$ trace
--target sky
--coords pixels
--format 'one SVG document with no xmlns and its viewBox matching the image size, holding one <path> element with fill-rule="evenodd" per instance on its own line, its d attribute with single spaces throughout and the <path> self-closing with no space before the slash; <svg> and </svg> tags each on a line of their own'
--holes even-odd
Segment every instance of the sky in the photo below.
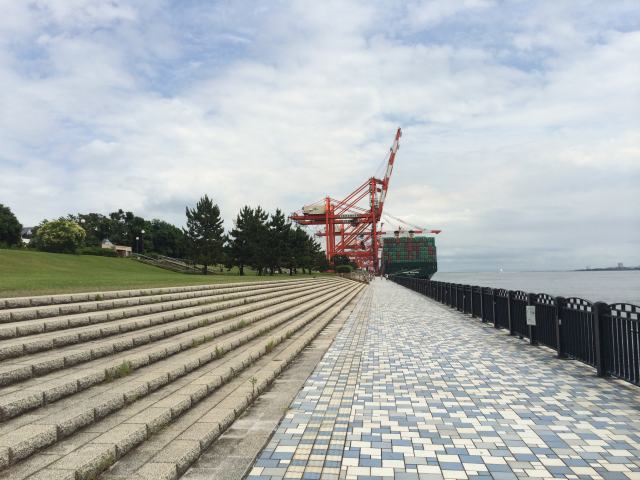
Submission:
<svg viewBox="0 0 640 480">
<path fill-rule="evenodd" d="M 76 212 L 111 212 L 118 208 L 184 225 L 184 209 L 206 193 L 220 205 L 228 229 L 243 204 L 291 212 L 326 195 L 341 199 L 378 171 L 386 157 L 398 125 L 404 130 L 384 211 L 415 224 L 443 230 L 437 239 L 440 271 L 479 271 L 567 269 L 623 264 L 640 266 L 640 4 L 635 0 L 494 1 L 490 0 L 324 1 L 0 0 L 0 203 L 10 206 L 24 226 Z"/>
</svg>

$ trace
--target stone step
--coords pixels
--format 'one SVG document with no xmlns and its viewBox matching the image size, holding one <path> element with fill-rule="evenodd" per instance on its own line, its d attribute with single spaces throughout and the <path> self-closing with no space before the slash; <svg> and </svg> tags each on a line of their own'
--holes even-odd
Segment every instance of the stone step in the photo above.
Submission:
<svg viewBox="0 0 640 480">
<path fill-rule="evenodd" d="M 332 292 L 343 287 L 340 283 L 332 286 L 265 301 L 258 305 L 258 309 L 252 309 L 253 305 L 237 308 L 232 312 L 218 313 L 219 318 L 207 317 L 213 325 L 209 325 L 198 318 L 193 328 L 177 335 L 172 329 L 164 332 L 174 335 L 160 341 L 155 341 L 149 345 L 143 345 L 142 340 L 130 342 L 136 346 L 127 352 L 116 352 L 117 356 L 111 355 L 106 358 L 99 358 L 70 367 L 64 367 L 64 362 L 60 362 L 64 370 L 62 374 L 57 372 L 0 390 L 0 417 L 5 420 L 103 382 L 113 376 L 124 362 L 134 369 L 149 365 L 191 348 L 195 348 L 220 336 L 292 308 L 305 302 L 317 298 L 319 294 Z M 40 362 L 55 362 L 57 357 L 41 353 L 42 359 L 30 359 L 32 367 Z M 100 352 L 105 352 L 105 347 L 93 342 L 85 345 L 90 353 L 96 349 Z M 146 339 L 159 340 L 159 331 L 152 334 L 142 332 L 140 335 L 147 335 Z M 70 352 L 56 352 L 60 357 L 69 354 L 77 356 L 78 352 L 74 350 Z"/>
<path fill-rule="evenodd" d="M 56 305 L 96 301 L 96 299 L 103 300 L 108 300 L 155 295 L 169 294 L 185 292 L 193 292 L 203 290 L 213 290 L 222 288 L 247 286 L 248 282 L 234 282 L 232 283 L 219 283 L 204 285 L 200 285 L 169 287 L 162 287 L 146 289 L 117 290 L 111 291 L 88 292 L 67 294 L 20 297 L 0 298 L 0 310 L 19 308 L 43 306 Z M 268 280 L 257 282 L 250 282 L 251 285 L 262 285 L 304 281 L 297 279 L 284 279 L 280 280 Z"/>
<path fill-rule="evenodd" d="M 228 309 L 237 306 L 254 303 L 269 298 L 277 298 L 288 291 L 295 292 L 316 288 L 320 285 L 327 285 L 333 282 L 323 282 L 305 284 L 301 286 L 293 286 L 289 289 L 278 289 L 272 292 L 257 294 L 253 294 L 229 300 L 193 307 L 185 308 L 154 314 L 140 314 L 141 316 L 117 320 L 113 319 L 86 326 L 76 326 L 67 328 L 64 332 L 50 332 L 30 335 L 13 339 L 0 341 L 0 360 L 14 358 L 54 349 L 142 329 L 200 315 Z M 0 367 L 0 384 L 2 384 L 2 371 Z"/>
<path fill-rule="evenodd" d="M 326 299 L 337 293 L 330 290 L 318 295 L 310 296 L 303 300 L 288 304 L 276 312 L 272 310 L 264 312 L 259 316 L 267 319 L 257 322 L 258 318 L 254 316 L 253 321 L 245 320 L 244 324 L 250 328 L 240 329 L 238 333 L 219 337 L 213 345 L 199 344 L 193 350 L 175 354 L 174 358 L 158 360 L 160 364 L 147 368 L 148 364 L 131 367 L 135 374 L 126 377 L 127 382 L 133 381 L 132 377 L 144 375 L 144 381 L 150 387 L 166 380 L 165 365 L 170 363 L 173 367 L 177 363 L 186 362 L 186 371 L 195 368 L 192 361 L 194 355 L 201 357 L 200 352 L 204 351 L 205 360 L 211 359 L 210 351 L 217 352 L 221 355 L 238 345 L 253 338 L 276 325 L 295 317 L 314 305 L 320 304 Z M 53 410 L 58 411 L 66 405 L 73 404 L 78 398 L 82 398 L 82 394 L 34 413 L 39 414 L 43 412 L 48 414 Z M 0 434 L 4 434 L 24 424 L 24 416 L 17 420 L 4 423 L 0 428 Z M 121 365 L 120 361 L 128 357 L 120 357 L 111 360 L 111 364 L 115 370 Z M 146 372 L 159 370 L 162 372 L 151 379 Z M 28 396 L 34 390 L 28 390 L 19 392 Z M 110 389 L 120 381 L 116 379 L 110 385 Z M 104 362 L 101 368 L 105 367 Z M 251 326 L 256 322 L 255 326 Z"/>
<path fill-rule="evenodd" d="M 255 362 L 238 376 L 217 390 L 168 426 L 154 434 L 148 435 L 150 445 L 144 444 L 134 449 L 122 458 L 104 475 L 100 477 L 106 480 L 145 479 L 152 477 L 156 480 L 178 478 L 240 415 L 278 376 L 298 355 L 349 303 L 354 302 L 363 287 L 361 287 L 327 310 L 316 321 L 298 330 L 289 341 L 284 341 L 274 348 L 272 355 L 267 355 Z"/>
<path fill-rule="evenodd" d="M 59 441 L 79 428 L 88 424 L 98 423 L 82 432 L 95 431 L 110 425 L 124 414 L 108 415 L 122 409 L 131 411 L 146 403 L 145 398 L 154 390 L 158 390 L 151 395 L 158 396 L 158 392 L 169 396 L 161 402 L 155 402 L 153 408 L 163 408 L 163 419 L 169 411 L 171 419 L 191 407 L 192 403 L 209 394 L 208 388 L 215 390 L 221 383 L 234 377 L 233 372 L 247 367 L 259 357 L 272 351 L 276 344 L 287 339 L 295 332 L 321 314 L 345 296 L 358 290 L 361 286 L 345 286 L 338 295 L 332 292 L 289 312 L 289 317 L 262 322 L 253 327 L 253 332 L 240 332 L 219 346 L 220 350 L 230 351 L 250 342 L 250 348 L 243 349 L 242 355 L 233 355 L 225 362 L 220 361 L 220 354 L 212 345 L 192 354 L 172 359 L 156 365 L 152 372 L 146 372 L 137 379 L 125 379 L 113 385 L 108 393 L 100 392 L 96 396 L 50 415 L 41 416 L 35 415 L 32 421 L 0 438 L 0 448 L 6 449 L 5 463 L 15 463 L 31 455 L 38 450 Z M 124 422 L 115 422 L 119 425 L 112 428 L 96 443 L 87 446 L 97 451 L 102 449 L 95 446 L 109 437 L 118 438 L 121 433 L 128 432 L 119 448 L 122 453 L 126 450 L 125 445 L 138 438 L 138 432 L 131 437 L 130 433 L 139 429 L 120 425 Z M 201 384 L 196 387 L 192 382 L 208 374 L 209 388 Z M 269 331 L 273 333 L 266 340 L 258 336 Z M 132 401 L 133 405 L 124 407 Z"/>
<path fill-rule="evenodd" d="M 61 306 L 33 307 L 16 309 L 0 310 L 0 339 L 65 328 L 69 325 L 86 325 L 110 319 L 125 318 L 133 316 L 210 303 L 219 298 L 234 294 L 231 298 L 236 298 L 241 295 L 291 288 L 292 286 L 313 283 L 313 280 L 301 280 L 301 281 L 270 284 L 244 285 L 237 287 L 222 288 L 179 293 L 126 298 L 126 299 L 66 304 Z"/>
<path fill-rule="evenodd" d="M 134 449 L 118 460 L 106 474 L 100 477 L 105 480 L 144 479 L 162 480 L 179 478 L 198 457 L 207 450 L 218 437 L 254 402 L 300 353 L 347 305 L 355 301 L 362 288 L 361 287 L 325 312 L 317 321 L 307 325 L 292 336 L 290 341 L 281 343 L 275 348 L 272 355 L 266 355 L 255 362 L 238 376 L 217 390 L 171 424 L 153 435 L 153 431 L 148 433 L 149 445 L 144 444 Z"/>
</svg>

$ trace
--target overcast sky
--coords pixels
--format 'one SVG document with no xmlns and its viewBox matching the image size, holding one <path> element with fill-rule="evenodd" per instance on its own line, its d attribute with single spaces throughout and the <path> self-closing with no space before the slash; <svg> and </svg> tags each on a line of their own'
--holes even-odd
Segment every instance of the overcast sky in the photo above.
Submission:
<svg viewBox="0 0 640 480">
<path fill-rule="evenodd" d="M 386 155 L 398 125 L 404 132 L 385 209 L 414 223 L 444 230 L 437 240 L 441 271 L 544 269 L 640 263 L 640 3 L 636 1 L 491 1 L 487 0 L 397 1 L 238 1 L 0 0 L 0 202 L 10 206 L 25 226 L 72 212 L 109 212 L 119 208 L 183 225 L 185 208 L 207 192 L 221 206 L 227 226 L 244 203 L 292 211 L 327 194 L 343 197 L 375 172 Z"/>
</svg>

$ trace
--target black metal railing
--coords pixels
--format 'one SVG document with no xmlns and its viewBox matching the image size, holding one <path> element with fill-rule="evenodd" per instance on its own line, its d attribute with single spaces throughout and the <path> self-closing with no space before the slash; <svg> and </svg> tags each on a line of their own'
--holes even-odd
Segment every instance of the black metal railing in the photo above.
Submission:
<svg viewBox="0 0 640 480">
<path fill-rule="evenodd" d="M 493 288 L 482 287 L 482 321 L 489 323 L 494 324 L 495 310 L 495 292 Z"/>
<path fill-rule="evenodd" d="M 471 313 L 472 317 L 482 318 L 482 287 L 472 286 L 471 289 Z"/>
<path fill-rule="evenodd" d="M 535 299 L 536 311 L 536 337 L 538 342 L 543 345 L 554 349 L 559 350 L 558 339 L 558 326 L 556 321 L 558 313 L 558 304 L 555 298 L 547 294 L 538 294 Z"/>
<path fill-rule="evenodd" d="M 511 325 L 509 307 L 509 291 L 504 289 L 498 289 L 495 293 L 495 305 L 494 326 L 497 328 L 503 328 L 509 330 L 511 333 Z"/>
<path fill-rule="evenodd" d="M 525 292 L 457 284 L 409 277 L 396 276 L 389 278 L 399 284 L 498 328 L 506 329 L 513 335 L 529 339 L 531 344 L 539 344 L 556 350 L 558 357 L 574 359 L 595 367 L 599 376 L 610 375 L 640 386 L 640 306 L 623 303 L 609 304 L 601 302 L 593 303 L 577 297 L 570 298 L 556 297 L 544 293 L 530 294 Z M 535 307 L 535 322 L 527 321 L 527 307 Z"/>
</svg>

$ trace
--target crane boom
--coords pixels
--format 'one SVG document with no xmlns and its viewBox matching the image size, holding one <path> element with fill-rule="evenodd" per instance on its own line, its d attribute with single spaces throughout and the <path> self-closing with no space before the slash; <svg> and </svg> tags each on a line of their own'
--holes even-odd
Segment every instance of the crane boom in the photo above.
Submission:
<svg viewBox="0 0 640 480">
<path fill-rule="evenodd" d="M 393 170 L 394 163 L 397 152 L 399 148 L 399 141 L 402 135 L 401 128 L 398 128 L 392 145 L 390 148 L 390 152 L 386 171 L 385 176 L 382 180 L 381 190 L 380 197 L 378 201 L 378 218 L 382 213 L 389 185 L 390 180 Z"/>
<path fill-rule="evenodd" d="M 301 225 L 323 225 L 325 230 L 317 234 L 325 237 L 327 258 L 331 264 L 335 256 L 346 256 L 355 261 L 360 268 L 366 268 L 379 272 L 379 225 L 390 181 L 402 131 L 398 128 L 391 147 L 383 180 L 372 176 L 342 200 L 336 200 L 327 196 L 323 201 L 304 206 L 301 210 L 293 213 L 289 218 Z"/>
</svg>

